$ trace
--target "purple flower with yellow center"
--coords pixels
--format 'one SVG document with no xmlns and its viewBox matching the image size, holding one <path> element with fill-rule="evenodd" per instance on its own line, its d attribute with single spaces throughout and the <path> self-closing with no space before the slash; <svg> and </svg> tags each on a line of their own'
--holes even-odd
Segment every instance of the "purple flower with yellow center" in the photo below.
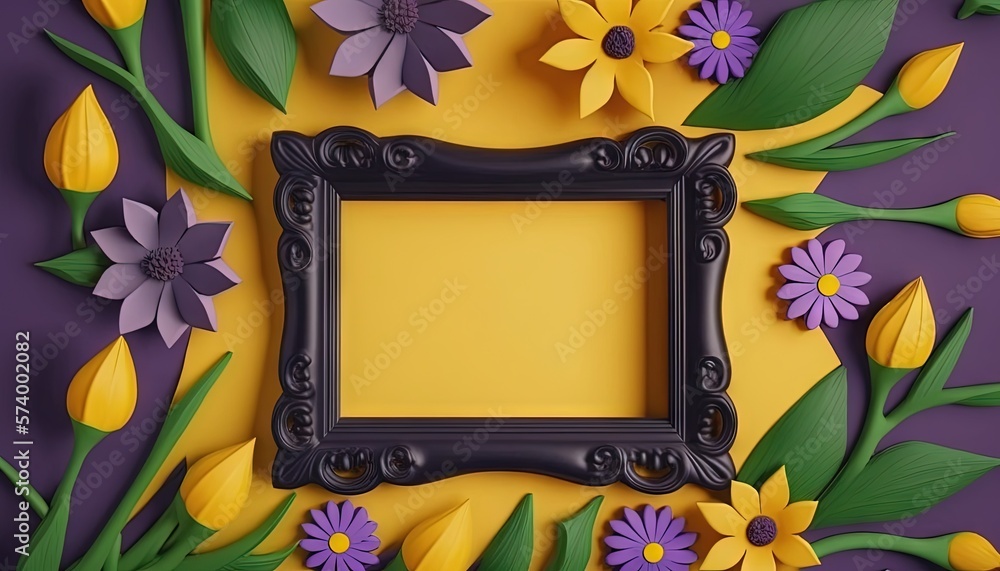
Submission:
<svg viewBox="0 0 1000 571">
<path fill-rule="evenodd" d="M 689 64 L 694 67 L 700 66 L 700 78 L 707 79 L 714 75 L 717 83 L 726 84 L 732 77 L 743 78 L 760 46 L 752 38 L 760 33 L 759 29 L 748 25 L 753 13 L 744 9 L 738 1 L 719 0 L 715 3 L 703 0 L 698 8 L 686 11 L 692 24 L 680 26 L 679 31 L 681 36 L 691 40 L 695 47 L 689 58 Z"/>
<path fill-rule="evenodd" d="M 696 542 L 697 534 L 684 531 L 685 518 L 673 518 L 671 507 L 664 507 L 658 511 L 650 505 L 645 505 L 641 516 L 634 510 L 625 507 L 623 519 L 612 520 L 610 524 L 615 533 L 605 538 L 606 545 L 612 550 L 605 558 L 607 564 L 621 571 L 688 571 L 689 565 L 697 561 L 697 555 L 689 548 Z"/>
<path fill-rule="evenodd" d="M 168 200 L 160 212 L 146 205 L 127 199 L 123 200 L 125 226 L 92 231 L 92 237 L 103 252 L 114 263 L 103 273 L 94 290 L 95 295 L 108 299 L 123 300 L 119 318 L 120 333 L 124 334 L 141 329 L 155 322 L 163 339 L 169 348 L 191 327 L 217 331 L 217 319 L 212 297 L 238 284 L 241 280 L 220 257 L 232 229 L 232 223 L 215 222 L 197 223 L 192 205 L 185 191 L 181 190 Z"/>
<path fill-rule="evenodd" d="M 313 12 L 336 31 L 350 36 L 340 45 L 329 73 L 334 76 L 353 77 L 368 75 L 370 93 L 376 108 L 406 89 L 434 105 L 438 99 L 438 73 L 471 67 L 472 59 L 462 37 L 493 14 L 488 8 L 476 0 L 325 0 L 312 6 Z"/>
<path fill-rule="evenodd" d="M 378 558 L 370 552 L 380 547 L 380 540 L 373 533 L 378 525 L 369 519 L 367 510 L 363 507 L 356 509 L 349 500 L 339 506 L 333 502 L 329 502 L 324 510 L 310 510 L 314 523 L 306 523 L 301 526 L 309 537 L 301 541 L 299 546 L 312 554 L 304 561 L 307 567 L 322 571 L 364 571 L 366 565 L 378 564 Z"/>
<path fill-rule="evenodd" d="M 855 306 L 869 305 L 869 299 L 858 287 L 867 284 L 873 277 L 869 274 L 857 270 L 863 258 L 857 254 L 845 254 L 845 241 L 833 240 L 824 247 L 817 239 L 808 241 L 807 250 L 796 247 L 791 249 L 793 264 L 779 266 L 779 272 L 789 281 L 776 292 L 779 299 L 792 300 L 787 312 L 788 320 L 804 316 L 806 325 L 810 329 L 815 329 L 824 321 L 828 327 L 834 328 L 838 326 L 840 318 L 855 320 L 860 316 Z"/>
</svg>

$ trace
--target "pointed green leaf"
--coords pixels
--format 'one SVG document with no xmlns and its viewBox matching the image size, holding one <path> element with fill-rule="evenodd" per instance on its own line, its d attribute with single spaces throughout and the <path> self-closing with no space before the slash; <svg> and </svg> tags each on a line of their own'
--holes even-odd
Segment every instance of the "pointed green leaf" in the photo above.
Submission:
<svg viewBox="0 0 1000 571">
<path fill-rule="evenodd" d="M 224 567 L 219 569 L 219 571 L 274 571 L 293 553 L 298 545 L 297 541 L 281 551 L 272 553 L 256 555 L 245 555 L 236 561 Z"/>
<path fill-rule="evenodd" d="M 234 77 L 282 112 L 286 112 L 286 104 L 294 70 L 297 50 L 295 32 L 283 0 L 213 0 L 211 8 L 211 34 L 220 53 Z"/>
<path fill-rule="evenodd" d="M 295 499 L 296 494 L 292 493 L 278 506 L 263 523 L 252 532 L 239 540 L 229 545 L 210 552 L 188 556 L 183 563 L 184 571 L 216 571 L 236 562 L 249 554 L 272 533 L 287 513 Z"/>
<path fill-rule="evenodd" d="M 791 501 L 815 500 L 839 471 L 846 452 L 847 394 L 846 369 L 840 366 L 827 375 L 785 413 L 756 446 L 738 474 L 737 480 L 758 488 L 781 466 L 785 466 L 791 490 Z"/>
<path fill-rule="evenodd" d="M 820 171 L 829 172 L 854 170 L 873 166 L 899 158 L 924 146 L 956 134 L 950 132 L 939 135 L 928 137 L 871 142 L 828 148 L 803 156 L 798 156 L 765 152 L 753 153 L 747 156 L 753 159 L 799 170 Z"/>
<path fill-rule="evenodd" d="M 958 13 L 958 19 L 965 19 L 975 14 L 992 15 L 1000 14 L 1000 0 L 966 0 Z"/>
<path fill-rule="evenodd" d="M 945 399 L 952 403 L 964 406 L 975 407 L 989 407 L 1000 406 L 1000 384 L 977 385 L 952 389 L 946 389 L 943 391 Z"/>
<path fill-rule="evenodd" d="M 85 287 L 92 287 L 96 285 L 103 273 L 112 263 L 95 244 L 90 246 L 50 260 L 36 263 L 36 266 L 68 282 Z"/>
<path fill-rule="evenodd" d="M 932 406 L 935 401 L 941 397 L 941 392 L 950 377 L 966 343 L 972 327 L 973 311 L 970 307 L 948 333 L 944 339 L 935 349 L 925 365 L 921 370 L 909 392 L 907 399 L 919 404 L 925 402 Z"/>
<path fill-rule="evenodd" d="M 45 499 L 29 484 L 25 484 L 24 487 L 27 491 L 25 499 L 36 514 L 44 518 L 49 511 L 49 507 Z M 21 486 L 17 483 L 21 480 L 16 469 L 5 460 L 0 457 L 0 470 L 10 481 L 16 488 Z"/>
<path fill-rule="evenodd" d="M 409 571 L 406 566 L 405 562 L 403 560 L 402 550 L 400 550 L 390 563 L 386 567 L 384 571 Z"/>
<path fill-rule="evenodd" d="M 580 511 L 572 517 L 560 523 L 558 527 L 558 542 L 555 555 L 545 571 L 586 571 L 590 559 L 594 537 L 594 525 L 604 496 L 597 496 L 592 500 Z"/>
<path fill-rule="evenodd" d="M 811 193 L 799 193 L 781 197 L 748 201 L 743 203 L 744 207 L 757 215 L 797 230 L 814 230 L 824 228 L 838 223 L 855 220 L 864 215 L 860 208 L 822 195 Z"/>
<path fill-rule="evenodd" d="M 533 523 L 533 496 L 529 494 L 523 498 L 509 518 L 496 535 L 484 553 L 478 571 L 525 571 L 529 569 L 532 557 L 534 544 Z"/>
<path fill-rule="evenodd" d="M 923 442 L 907 442 L 892 447 L 876 455 L 854 481 L 838 481 L 820 502 L 812 527 L 818 529 L 851 524 L 891 521 L 916 516 L 961 490 L 1000 464 L 1000 460 Z"/>
<path fill-rule="evenodd" d="M 846 99 L 865 77 L 882 55 L 888 39 L 898 0 L 822 0 L 785 12 L 762 43 L 761 48 L 745 77 L 720 86 L 699 105 L 685 121 L 685 125 L 740 130 L 751 130 L 787 127 L 804 122 L 821 115 Z"/>
</svg>

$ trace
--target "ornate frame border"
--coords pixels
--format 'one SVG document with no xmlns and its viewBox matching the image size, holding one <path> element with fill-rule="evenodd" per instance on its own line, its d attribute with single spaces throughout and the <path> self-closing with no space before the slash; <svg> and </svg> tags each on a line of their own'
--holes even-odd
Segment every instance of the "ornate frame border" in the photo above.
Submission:
<svg viewBox="0 0 1000 571">
<path fill-rule="evenodd" d="M 599 487 L 620 481 L 644 493 L 666 494 L 688 483 L 721 490 L 736 476 L 729 452 L 736 435 L 736 410 L 726 393 L 731 373 L 720 317 L 722 286 L 730 249 L 724 228 L 737 204 L 735 184 L 727 169 L 734 155 L 735 139 L 727 133 L 691 140 L 670 129 L 654 127 L 637 131 L 622 142 L 599 137 L 541 149 L 487 150 L 412 136 L 380 138 L 357 128 L 337 127 L 312 137 L 286 131 L 274 135 L 271 153 L 280 177 L 274 195 L 276 215 L 283 230 L 277 250 L 286 302 L 279 371 L 283 392 L 273 412 L 273 434 L 279 449 L 273 468 L 273 485 L 287 489 L 314 483 L 338 494 L 361 494 L 384 482 L 401 485 L 422 484 L 465 473 L 485 471 L 524 471 L 552 476 Z M 670 409 L 669 419 L 547 418 L 506 419 L 492 428 L 486 418 L 341 418 L 339 408 L 339 219 L 342 200 L 522 200 L 541 196 L 557 200 L 664 200 L 668 208 L 669 314 L 668 352 Z M 473 454 L 459 444 L 486 431 Z"/>
</svg>

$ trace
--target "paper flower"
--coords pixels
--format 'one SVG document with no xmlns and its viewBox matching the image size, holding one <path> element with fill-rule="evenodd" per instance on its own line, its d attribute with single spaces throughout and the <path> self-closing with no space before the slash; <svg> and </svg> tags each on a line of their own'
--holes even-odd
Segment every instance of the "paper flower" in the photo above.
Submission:
<svg viewBox="0 0 1000 571">
<path fill-rule="evenodd" d="M 312 6 L 312 10 L 326 23 L 339 32 L 351 35 L 340 45 L 329 73 L 334 76 L 353 77 L 368 75 L 370 93 L 376 108 L 405 90 L 409 90 L 426 101 L 436 105 L 438 98 L 438 73 L 472 66 L 471 56 L 462 37 L 493 14 L 490 10 L 476 0 L 443 0 L 432 2 L 417 0 L 325 0 Z"/>
<path fill-rule="evenodd" d="M 992 544 L 979 534 L 968 532 L 961 532 L 952 536 L 948 544 L 947 558 L 950 565 L 957 571 L 989 571 L 1000 567 L 1000 554 Z"/>
<path fill-rule="evenodd" d="M 699 503 L 698 507 L 711 527 L 725 537 L 713 546 L 701 566 L 702 571 L 724 571 L 736 566 L 743 558 L 742 571 L 761 571 L 775 568 L 775 557 L 787 565 L 799 568 L 819 565 L 820 561 L 812 547 L 798 535 L 806 530 L 814 518 L 818 503 L 814 501 L 806 501 L 789 504 L 790 492 L 785 468 L 781 467 L 763 486 L 760 493 L 750 485 L 734 480 L 731 485 L 731 505 L 716 503 Z"/>
<path fill-rule="evenodd" d="M 959 43 L 923 52 L 910 59 L 899 72 L 895 84 L 890 88 L 890 92 L 896 87 L 904 103 L 911 109 L 920 109 L 929 105 L 937 99 L 948 85 L 965 43 Z"/>
<path fill-rule="evenodd" d="M 696 67 L 700 66 L 700 78 L 707 79 L 714 75 L 717 83 L 726 84 L 732 77 L 743 78 L 760 46 L 751 38 L 760 33 L 759 29 L 748 25 L 752 15 L 751 10 L 744 10 L 739 1 L 719 0 L 714 3 L 707 0 L 703 0 L 698 8 L 686 11 L 692 24 L 680 26 L 679 31 L 682 36 L 693 41 L 695 48 L 689 59 L 689 65 Z"/>
<path fill-rule="evenodd" d="M 664 20 L 673 0 L 639 0 L 631 11 L 631 0 L 603 0 L 598 3 L 600 13 L 588 4 L 579 0 L 559 0 L 561 16 L 571 30 L 583 37 L 560 41 L 541 57 L 540 61 L 562 70 L 577 70 L 590 66 L 581 86 L 580 103 L 580 118 L 588 116 L 608 102 L 616 85 L 627 102 L 653 119 L 653 80 L 642 62 L 662 63 L 674 61 L 692 49 L 693 43 L 667 33 L 653 30 Z"/>
<path fill-rule="evenodd" d="M 130 419 L 135 409 L 137 396 L 137 376 L 132 356 L 128 345 L 123 336 L 118 338 L 90 360 L 78 371 L 71 381 L 67 394 L 67 409 L 72 419 L 81 424 L 106 433 L 120 430 Z"/>
<path fill-rule="evenodd" d="M 788 320 L 805 316 L 805 324 L 810 329 L 815 329 L 824 321 L 828 327 L 838 327 L 840 318 L 855 320 L 860 316 L 855 306 L 869 304 L 869 298 L 858 287 L 871 281 L 871 275 L 857 270 L 863 257 L 857 254 L 844 254 L 845 244 L 844 240 L 834 240 L 823 247 L 818 240 L 812 239 L 807 244 L 808 251 L 797 247 L 791 249 L 793 264 L 779 266 L 779 272 L 789 281 L 776 292 L 779 298 L 792 301 L 787 310 Z"/>
<path fill-rule="evenodd" d="M 314 523 L 306 523 L 301 526 L 310 537 L 301 541 L 299 545 L 311 554 L 305 561 L 306 567 L 328 571 L 350 570 L 355 571 L 363 570 L 365 566 L 378 563 L 378 558 L 370 552 L 380 547 L 380 541 L 373 533 L 378 525 L 369 519 L 367 510 L 362 507 L 355 509 L 351 501 L 345 501 L 339 506 L 333 502 L 328 502 L 324 511 L 314 509 L 310 511 Z"/>
<path fill-rule="evenodd" d="M 645 505 L 641 518 L 636 511 L 625 507 L 623 519 L 612 520 L 610 524 L 615 533 L 605 538 L 604 542 L 613 550 L 605 559 L 606 563 L 623 571 L 688 571 L 689 565 L 697 561 L 697 556 L 690 548 L 697 539 L 697 533 L 684 533 L 685 518 L 673 518 L 671 507 L 664 507 L 658 512 L 650 505 Z"/>
<path fill-rule="evenodd" d="M 386 569 L 413 571 L 466 571 L 474 562 L 472 547 L 472 532 L 469 500 L 441 516 L 423 521 L 407 535 L 397 556 Z"/>
<path fill-rule="evenodd" d="M 94 290 L 95 295 L 108 299 L 123 300 L 119 320 L 119 327 L 122 334 L 138 330 L 156 322 L 160 334 L 169 348 L 191 327 L 217 331 L 217 319 L 212 297 L 238 284 L 241 280 L 220 257 L 230 234 L 232 223 L 196 223 L 193 207 L 184 191 L 180 190 L 168 200 L 159 215 L 153 208 L 127 199 L 123 200 L 125 227 L 112 227 L 92 232 L 92 236 L 106 256 L 114 263 L 103 273 Z"/>
<path fill-rule="evenodd" d="M 239 513 L 247 501 L 252 481 L 252 467 L 255 438 L 244 443 L 235 445 L 212 453 L 202 458 L 190 467 L 183 481 L 179 492 L 186 512 L 192 519 L 205 528 L 211 530 L 220 530 L 229 524 Z"/>
<path fill-rule="evenodd" d="M 959 197 L 955 206 L 955 217 L 957 226 L 964 235 L 977 238 L 987 238 L 1000 237 L 1000 200 L 992 196 L 980 194 L 972 194 Z"/>
<path fill-rule="evenodd" d="M 106 28 L 113 30 L 119 30 L 127 28 L 135 24 L 144 17 L 146 6 L 146 0 L 83 0 L 84 6 L 93 19 Z"/>
<path fill-rule="evenodd" d="M 934 348 L 936 329 L 934 313 L 922 277 L 918 277 L 907 285 L 876 314 L 869 327 L 866 337 L 866 352 L 873 361 L 883 367 L 893 369 L 915 369 L 925 364 Z"/>
</svg>

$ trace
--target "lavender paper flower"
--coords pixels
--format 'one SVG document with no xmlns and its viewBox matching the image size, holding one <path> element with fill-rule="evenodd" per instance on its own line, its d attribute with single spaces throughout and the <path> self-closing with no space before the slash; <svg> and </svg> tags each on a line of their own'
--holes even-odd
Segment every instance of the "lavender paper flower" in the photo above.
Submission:
<svg viewBox="0 0 1000 571">
<path fill-rule="evenodd" d="M 714 3 L 707 0 L 703 0 L 698 8 L 686 11 L 692 24 L 680 26 L 679 31 L 681 36 L 692 41 L 696 45 L 689 58 L 689 64 L 694 67 L 700 66 L 700 78 L 707 79 L 714 75 L 717 83 L 726 84 L 732 77 L 743 78 L 760 46 L 751 38 L 760 33 L 759 29 L 748 25 L 752 15 L 751 11 L 743 9 L 739 2 L 727 0 L 719 0 Z"/>
<path fill-rule="evenodd" d="M 840 318 L 855 320 L 860 316 L 855 306 L 869 305 L 869 298 L 858 287 L 868 283 L 873 276 L 864 272 L 856 271 L 862 260 L 862 256 L 855 254 L 844 254 L 845 240 L 835 240 L 824 246 L 816 239 L 808 241 L 807 250 L 796 247 L 791 249 L 793 264 L 779 266 L 779 271 L 789 281 L 776 292 L 778 297 L 785 300 L 793 300 L 787 311 L 787 318 L 792 319 L 804 316 L 806 325 L 809 329 L 815 329 L 824 321 L 828 327 L 834 328 L 839 325 Z"/>
<path fill-rule="evenodd" d="M 122 334 L 142 329 L 155 321 L 160 334 L 169 348 L 191 327 L 217 331 L 216 314 L 212 297 L 238 284 L 241 280 L 220 257 L 230 234 L 233 223 L 197 223 L 191 203 L 185 192 L 181 190 L 168 200 L 159 214 L 149 206 L 127 199 L 123 200 L 125 227 L 114 227 L 93 231 L 92 236 L 103 252 L 114 264 L 105 271 L 95 287 L 94 294 L 104 298 L 123 301 L 119 318 L 119 327 Z"/>
<path fill-rule="evenodd" d="M 689 565 L 697 561 L 697 556 L 690 548 L 697 539 L 697 533 L 684 533 L 685 518 L 673 518 L 671 507 L 663 507 L 658 513 L 652 506 L 646 505 L 641 516 L 634 510 L 625 507 L 623 519 L 610 521 L 610 525 L 615 533 L 605 538 L 606 545 L 612 550 L 606 557 L 605 562 L 619 571 L 688 571 Z"/>
<path fill-rule="evenodd" d="M 406 89 L 435 105 L 438 99 L 438 73 L 469 67 L 473 62 L 462 37 L 493 14 L 488 8 L 476 0 L 325 0 L 312 6 L 312 10 L 325 22 L 340 33 L 351 35 L 341 45 L 336 54 L 330 71 L 331 75 L 349 77 L 368 75 L 370 93 L 376 108 Z"/>
<path fill-rule="evenodd" d="M 373 533 L 378 525 L 369 519 L 367 510 L 363 507 L 355 509 L 351 501 L 346 501 L 340 506 L 333 502 L 328 502 L 325 510 L 310 510 L 314 523 L 306 523 L 301 526 L 309 537 L 300 542 L 300 547 L 312 554 L 305 561 L 306 567 L 323 571 L 364 571 L 366 566 L 378 563 L 378 558 L 370 552 L 380 547 L 380 541 Z"/>
</svg>

